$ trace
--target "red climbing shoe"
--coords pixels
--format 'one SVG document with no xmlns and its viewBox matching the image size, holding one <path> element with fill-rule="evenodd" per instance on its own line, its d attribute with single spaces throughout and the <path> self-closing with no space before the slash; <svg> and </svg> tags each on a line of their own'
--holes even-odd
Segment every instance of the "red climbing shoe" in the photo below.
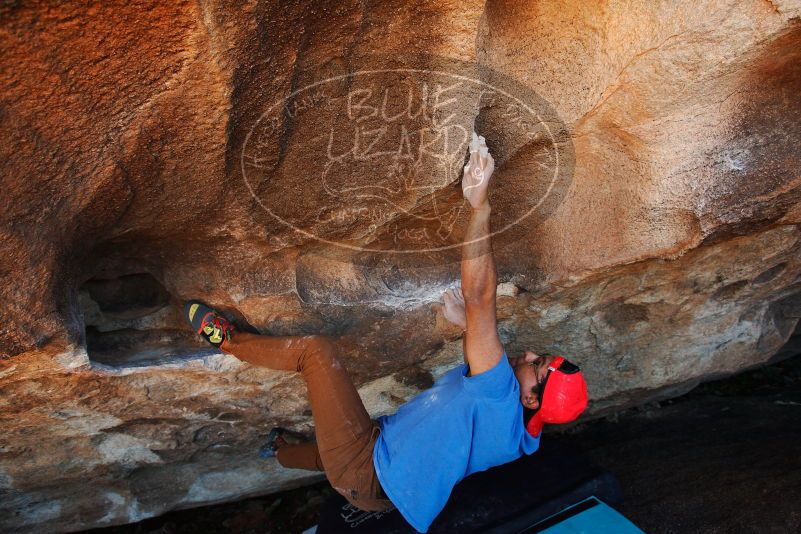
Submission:
<svg viewBox="0 0 801 534">
<path fill-rule="evenodd" d="M 234 330 L 233 326 L 227 319 L 220 315 L 213 309 L 198 301 L 190 301 L 185 304 L 184 309 L 186 318 L 194 330 L 211 344 L 218 347 L 226 340 L 230 340 Z"/>
</svg>

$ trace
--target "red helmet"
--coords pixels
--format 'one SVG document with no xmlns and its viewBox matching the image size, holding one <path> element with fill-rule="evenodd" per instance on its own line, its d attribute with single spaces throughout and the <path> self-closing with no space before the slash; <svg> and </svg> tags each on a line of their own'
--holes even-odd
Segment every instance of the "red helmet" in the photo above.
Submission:
<svg viewBox="0 0 801 534">
<path fill-rule="evenodd" d="M 539 436 L 545 423 L 567 423 L 577 418 L 587 406 L 588 398 L 586 381 L 578 367 L 561 356 L 557 356 L 549 365 L 544 385 L 540 394 L 540 407 L 527 423 L 526 429 L 534 437 Z"/>
</svg>

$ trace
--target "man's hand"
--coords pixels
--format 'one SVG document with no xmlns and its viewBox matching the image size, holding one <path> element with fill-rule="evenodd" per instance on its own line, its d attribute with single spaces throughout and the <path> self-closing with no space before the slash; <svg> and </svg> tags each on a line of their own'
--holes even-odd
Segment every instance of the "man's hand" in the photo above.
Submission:
<svg viewBox="0 0 801 534">
<path fill-rule="evenodd" d="M 445 291 L 443 295 L 444 313 L 444 317 L 450 322 L 458 326 L 464 331 L 467 327 L 467 322 L 465 308 L 465 303 L 461 288 L 452 288 Z"/>
<path fill-rule="evenodd" d="M 488 205 L 488 187 L 490 178 L 494 170 L 494 160 L 489 153 L 484 136 L 479 136 L 473 131 L 471 141 L 469 145 L 470 155 L 468 164 L 464 167 L 464 171 L 462 183 L 463 195 L 469 202 L 474 209 L 479 209 Z"/>
</svg>

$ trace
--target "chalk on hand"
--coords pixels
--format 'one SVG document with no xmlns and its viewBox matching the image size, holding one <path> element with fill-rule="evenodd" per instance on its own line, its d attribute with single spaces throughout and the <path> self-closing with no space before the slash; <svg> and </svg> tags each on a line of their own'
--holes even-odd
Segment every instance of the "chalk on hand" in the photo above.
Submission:
<svg viewBox="0 0 801 534">
<path fill-rule="evenodd" d="M 480 143 L 479 138 L 475 132 L 472 132 L 471 140 L 469 146 L 469 151 L 471 154 L 479 151 L 480 147 Z"/>
</svg>

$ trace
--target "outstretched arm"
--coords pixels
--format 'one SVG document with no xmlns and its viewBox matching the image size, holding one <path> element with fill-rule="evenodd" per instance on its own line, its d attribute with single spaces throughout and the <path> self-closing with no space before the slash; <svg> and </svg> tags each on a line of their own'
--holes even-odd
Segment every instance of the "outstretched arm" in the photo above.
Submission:
<svg viewBox="0 0 801 534">
<path fill-rule="evenodd" d="M 466 329 L 464 341 L 465 356 L 472 375 L 478 375 L 494 367 L 503 355 L 503 349 L 497 332 L 496 313 L 496 294 L 497 278 L 490 237 L 490 215 L 491 211 L 488 199 L 488 188 L 489 180 L 494 169 L 494 161 L 488 151 L 484 139 L 473 134 L 473 140 L 470 144 L 470 162 L 465 168 L 462 185 L 464 195 L 470 203 L 472 210 L 462 249 L 461 272 L 466 315 Z"/>
</svg>

